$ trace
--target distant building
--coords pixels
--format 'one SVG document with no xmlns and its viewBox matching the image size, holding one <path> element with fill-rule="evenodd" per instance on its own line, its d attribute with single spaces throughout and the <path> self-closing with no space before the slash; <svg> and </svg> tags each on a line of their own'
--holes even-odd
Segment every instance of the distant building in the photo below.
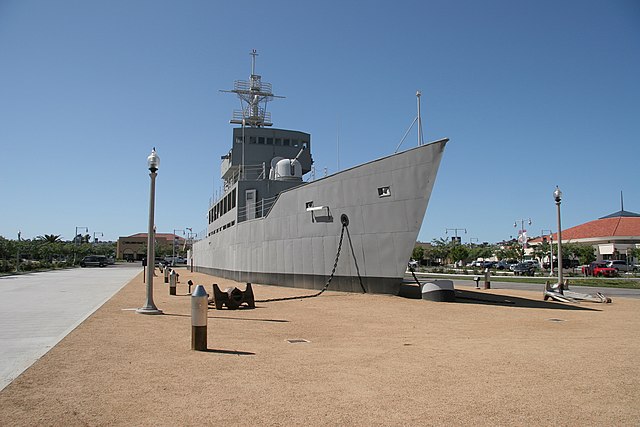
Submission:
<svg viewBox="0 0 640 427">
<path fill-rule="evenodd" d="M 146 257 L 147 251 L 147 245 L 148 233 L 138 233 L 130 236 L 119 237 L 116 250 L 118 259 L 139 261 Z M 185 238 L 179 236 L 172 233 L 156 233 L 155 238 L 156 248 L 163 248 L 170 255 L 173 251 L 172 244 L 176 244 L 176 249 L 181 249 L 185 247 L 186 242 Z"/>
<path fill-rule="evenodd" d="M 593 245 L 598 260 L 627 260 L 632 248 L 640 248 L 640 214 L 622 210 L 600 218 L 562 231 L 562 243 L 576 243 Z M 548 239 L 548 235 L 529 240 L 528 244 L 533 246 L 537 245 Z M 552 236 L 554 243 L 557 242 L 557 232 Z M 630 259 L 628 263 L 638 263 L 637 259 Z"/>
</svg>

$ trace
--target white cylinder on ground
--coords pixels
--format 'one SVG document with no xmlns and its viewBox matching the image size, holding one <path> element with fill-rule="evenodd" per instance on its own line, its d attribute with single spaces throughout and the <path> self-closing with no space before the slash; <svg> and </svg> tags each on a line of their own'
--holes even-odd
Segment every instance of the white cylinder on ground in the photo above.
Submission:
<svg viewBox="0 0 640 427">
<path fill-rule="evenodd" d="M 452 280 L 434 280 L 427 282 L 422 285 L 422 299 L 426 300 L 442 302 L 451 302 L 455 301 L 455 290 Z"/>
</svg>

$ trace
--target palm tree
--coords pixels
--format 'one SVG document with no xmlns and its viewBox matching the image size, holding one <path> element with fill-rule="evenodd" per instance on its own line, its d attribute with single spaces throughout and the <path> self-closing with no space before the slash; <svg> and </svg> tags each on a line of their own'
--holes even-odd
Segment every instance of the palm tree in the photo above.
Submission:
<svg viewBox="0 0 640 427">
<path fill-rule="evenodd" d="M 37 236 L 36 239 L 39 240 L 43 241 L 47 243 L 56 243 L 61 241 L 61 235 L 47 234 L 43 235 L 45 236 Z"/>
</svg>

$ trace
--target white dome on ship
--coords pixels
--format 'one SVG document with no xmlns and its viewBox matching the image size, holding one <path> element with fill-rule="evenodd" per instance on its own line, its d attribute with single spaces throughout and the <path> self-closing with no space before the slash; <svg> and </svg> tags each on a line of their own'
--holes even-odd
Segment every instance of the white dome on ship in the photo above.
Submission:
<svg viewBox="0 0 640 427">
<path fill-rule="evenodd" d="M 275 180 L 302 180 L 302 168 L 301 164 L 298 160 L 294 159 L 283 159 L 276 162 L 275 173 Z"/>
</svg>

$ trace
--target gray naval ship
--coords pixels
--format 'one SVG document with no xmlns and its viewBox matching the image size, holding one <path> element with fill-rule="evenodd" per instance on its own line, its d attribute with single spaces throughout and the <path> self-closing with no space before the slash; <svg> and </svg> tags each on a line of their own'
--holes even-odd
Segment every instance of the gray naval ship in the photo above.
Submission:
<svg viewBox="0 0 640 427">
<path fill-rule="evenodd" d="M 209 206 L 207 234 L 193 244 L 191 261 L 195 271 L 239 281 L 311 289 L 327 289 L 344 291 L 398 294 L 413 249 L 423 220 L 447 139 L 425 144 L 318 179 L 304 178 L 312 175 L 311 134 L 299 131 L 272 128 L 270 113 L 266 111 L 267 103 L 277 97 L 272 92 L 272 86 L 255 73 L 256 50 L 252 54 L 252 68 L 249 81 L 235 81 L 233 90 L 227 91 L 236 94 L 241 101 L 242 109 L 234 112 L 230 123 L 240 125 L 233 129 L 231 149 L 222 157 L 221 176 L 224 185 L 222 195 Z"/>
</svg>

